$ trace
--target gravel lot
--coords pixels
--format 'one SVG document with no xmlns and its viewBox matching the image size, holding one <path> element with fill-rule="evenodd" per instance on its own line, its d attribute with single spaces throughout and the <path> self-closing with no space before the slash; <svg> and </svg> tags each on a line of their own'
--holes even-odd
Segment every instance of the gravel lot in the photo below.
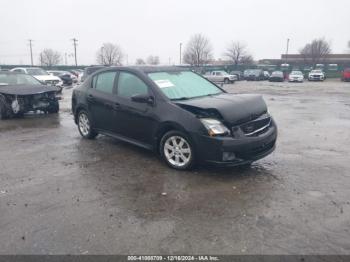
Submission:
<svg viewBox="0 0 350 262">
<path fill-rule="evenodd" d="M 334 80 L 319 83 L 301 83 L 237 82 L 224 88 L 233 93 L 258 93 L 263 95 L 279 127 L 278 149 L 271 155 L 255 163 L 249 168 L 224 168 L 202 167 L 190 172 L 179 172 L 169 169 L 155 154 L 101 135 L 94 141 L 82 140 L 73 122 L 69 107 L 71 90 L 66 90 L 59 115 L 31 115 L 24 118 L 0 122 L 0 254 L 228 254 L 350 254 L 350 84 Z"/>
</svg>

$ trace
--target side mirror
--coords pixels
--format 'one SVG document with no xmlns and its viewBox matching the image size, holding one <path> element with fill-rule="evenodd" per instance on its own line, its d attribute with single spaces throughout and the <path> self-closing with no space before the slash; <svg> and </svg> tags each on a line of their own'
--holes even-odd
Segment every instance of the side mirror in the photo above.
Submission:
<svg viewBox="0 0 350 262">
<path fill-rule="evenodd" d="M 154 104 L 154 97 L 147 94 L 136 94 L 131 97 L 131 100 L 135 102 L 142 103 L 150 104 L 150 105 Z"/>
</svg>

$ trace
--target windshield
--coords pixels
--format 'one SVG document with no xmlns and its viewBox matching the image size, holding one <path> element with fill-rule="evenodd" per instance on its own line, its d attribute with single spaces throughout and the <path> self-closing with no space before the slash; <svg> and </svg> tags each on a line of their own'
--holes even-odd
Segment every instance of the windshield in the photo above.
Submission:
<svg viewBox="0 0 350 262">
<path fill-rule="evenodd" d="M 320 70 L 312 70 L 311 73 L 322 73 L 322 71 Z"/>
<path fill-rule="evenodd" d="M 293 71 L 292 70 L 291 75 L 302 75 L 302 72 L 300 71 Z"/>
<path fill-rule="evenodd" d="M 279 71 L 276 71 L 272 73 L 272 76 L 283 76 L 283 72 Z"/>
<path fill-rule="evenodd" d="M 213 84 L 205 79 L 196 74 L 192 72 L 186 71 L 179 72 L 163 72 L 149 73 L 148 75 L 160 89 L 168 98 L 173 100 L 180 99 L 188 99 L 202 96 L 213 95 L 223 93 L 223 91 Z"/>
<path fill-rule="evenodd" d="M 27 69 L 28 74 L 33 75 L 48 75 L 48 73 L 42 69 L 40 68 L 31 68 Z"/>
<path fill-rule="evenodd" d="M 0 86 L 9 85 L 41 85 L 41 83 L 33 77 L 29 75 L 23 74 L 0 74 Z"/>
</svg>

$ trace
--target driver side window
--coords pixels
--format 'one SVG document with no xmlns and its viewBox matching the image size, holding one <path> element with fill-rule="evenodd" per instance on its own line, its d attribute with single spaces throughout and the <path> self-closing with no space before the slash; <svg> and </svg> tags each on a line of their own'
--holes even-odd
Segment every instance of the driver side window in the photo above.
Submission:
<svg viewBox="0 0 350 262">
<path fill-rule="evenodd" d="M 117 94 L 122 97 L 129 98 L 135 95 L 142 94 L 148 94 L 148 86 L 138 77 L 133 74 L 125 72 L 120 72 L 118 79 L 118 89 Z"/>
</svg>

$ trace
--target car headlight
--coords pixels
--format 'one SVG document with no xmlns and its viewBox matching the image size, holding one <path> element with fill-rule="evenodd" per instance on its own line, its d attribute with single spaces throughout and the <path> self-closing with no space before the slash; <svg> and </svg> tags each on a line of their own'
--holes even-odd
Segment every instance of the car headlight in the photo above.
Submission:
<svg viewBox="0 0 350 262">
<path fill-rule="evenodd" d="M 216 119 L 208 118 L 201 118 L 200 120 L 207 130 L 209 135 L 212 136 L 219 136 L 226 135 L 230 134 L 230 130 L 220 121 Z"/>
</svg>

